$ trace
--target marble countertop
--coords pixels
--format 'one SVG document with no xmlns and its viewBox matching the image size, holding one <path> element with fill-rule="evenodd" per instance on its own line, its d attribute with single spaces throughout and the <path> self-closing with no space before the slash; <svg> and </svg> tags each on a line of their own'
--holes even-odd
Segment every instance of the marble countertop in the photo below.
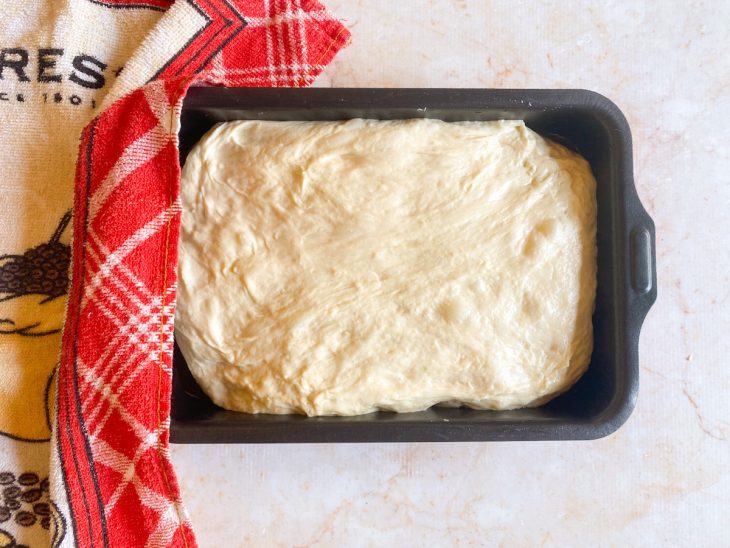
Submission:
<svg viewBox="0 0 730 548">
<path fill-rule="evenodd" d="M 730 505 L 730 336 L 730 214 L 730 59 L 725 48 L 730 2 L 569 2 L 324 0 L 352 31 L 353 40 L 318 80 L 317 86 L 419 87 L 588 88 L 608 96 L 623 110 L 633 131 L 636 184 L 640 197 L 656 224 L 659 296 L 644 325 L 640 346 L 641 386 L 637 408 L 625 426 L 608 438 L 587 442 L 329 445 L 177 445 L 171 449 L 186 503 L 202 547 L 269 546 L 527 546 L 655 544 L 726 546 Z"/>
</svg>

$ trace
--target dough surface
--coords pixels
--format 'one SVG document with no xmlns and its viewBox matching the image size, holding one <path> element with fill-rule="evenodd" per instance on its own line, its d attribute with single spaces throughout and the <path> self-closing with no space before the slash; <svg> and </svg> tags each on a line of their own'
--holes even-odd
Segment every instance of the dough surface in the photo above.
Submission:
<svg viewBox="0 0 730 548">
<path fill-rule="evenodd" d="M 301 413 L 309 415 L 356 415 L 379 410 L 418 411 L 439 403 L 485 409 L 508 409 L 539 404 L 570 387 L 586 369 L 592 349 L 592 315 L 596 282 L 596 183 L 584 158 L 535 134 L 520 121 L 450 123 L 421 119 L 396 121 L 294 122 L 245 121 L 224 123 L 211 130 L 188 156 L 182 175 L 182 216 L 176 337 L 194 378 L 213 401 L 224 408 L 252 413 Z"/>
</svg>

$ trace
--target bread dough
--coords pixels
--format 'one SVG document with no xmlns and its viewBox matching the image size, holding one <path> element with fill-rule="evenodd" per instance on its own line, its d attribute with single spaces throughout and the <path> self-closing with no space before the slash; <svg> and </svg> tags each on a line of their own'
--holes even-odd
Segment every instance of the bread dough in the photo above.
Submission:
<svg viewBox="0 0 730 548">
<path fill-rule="evenodd" d="M 250 413 L 301 413 L 309 415 L 357 415 L 377 410 L 418 411 L 442 402 L 484 409 L 506 409 L 536 405 L 571 386 L 587 367 L 592 349 L 592 313 L 596 283 L 595 182 L 588 163 L 576 154 L 539 136 L 519 121 L 445 123 L 438 120 L 375 121 L 358 119 L 341 122 L 238 121 L 216 126 L 187 157 L 182 177 L 182 216 L 176 336 L 193 376 L 216 405 Z"/>
</svg>

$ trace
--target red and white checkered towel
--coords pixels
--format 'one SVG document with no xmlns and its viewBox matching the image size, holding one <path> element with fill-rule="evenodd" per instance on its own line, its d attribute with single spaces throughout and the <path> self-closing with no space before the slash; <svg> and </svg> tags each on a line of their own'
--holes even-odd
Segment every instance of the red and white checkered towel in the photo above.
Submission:
<svg viewBox="0 0 730 548">
<path fill-rule="evenodd" d="M 177 136 L 181 101 L 191 83 L 233 86 L 303 86 L 309 84 L 349 40 L 349 32 L 315 0 L 68 0 L 66 8 L 53 14 L 61 23 L 29 18 L 0 24 L 0 102 L 10 97 L 16 104 L 15 114 L 0 113 L 12 122 L 33 101 L 41 111 L 55 104 L 61 115 L 56 134 L 39 136 L 47 156 L 64 132 L 63 118 L 90 121 L 82 131 L 73 189 L 71 274 L 58 370 L 55 408 L 51 409 L 50 482 L 34 487 L 44 473 L 23 476 L 23 463 L 13 465 L 0 454 L 0 482 L 12 482 L 13 508 L 0 505 L 0 541 L 35 544 L 25 532 L 41 523 L 53 546 L 195 546 L 195 537 L 183 506 L 168 452 L 172 349 L 180 211 Z M 40 286 L 23 282 L 0 300 L 19 303 L 0 328 L 0 344 L 38 342 L 55 332 L 42 321 L 20 325 L 20 310 L 42 316 L 46 309 L 28 307 L 55 301 L 48 295 L 28 300 Z M 37 231 L 55 251 L 62 251 L 65 215 L 59 224 L 54 211 Z M 44 25 L 54 43 L 22 45 L 35 24 Z M 15 266 L 7 267 L 9 285 L 23 260 L 22 249 L 0 250 Z M 18 17 L 44 15 L 26 0 L 11 0 Z M 114 39 L 138 40 L 127 56 L 113 49 Z M 106 45 L 110 61 L 90 52 L 96 38 Z M 43 429 L 26 436 L 27 427 L 14 438 L 43 443 Z M 0 204 L 3 224 L 19 209 Z M 60 213 L 71 208 L 62 199 L 51 196 Z M 66 128 L 64 136 L 78 146 L 78 133 Z M 48 250 L 30 239 L 20 247 Z M 45 506 L 33 501 L 36 489 Z M 16 32 L 18 24 L 28 32 Z"/>
</svg>

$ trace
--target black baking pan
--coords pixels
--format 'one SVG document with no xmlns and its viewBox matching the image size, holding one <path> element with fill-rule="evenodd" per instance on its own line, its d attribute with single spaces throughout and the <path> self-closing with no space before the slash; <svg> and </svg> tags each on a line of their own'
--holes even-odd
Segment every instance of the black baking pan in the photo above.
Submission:
<svg viewBox="0 0 730 548">
<path fill-rule="evenodd" d="M 182 108 L 180 138 L 181 164 L 197 141 L 218 122 L 245 119 L 280 120 L 314 120 L 439 118 L 445 121 L 523 119 L 531 129 L 580 153 L 589 161 L 597 181 L 598 224 L 597 233 L 598 282 L 594 317 L 594 349 L 588 370 L 571 389 L 541 407 L 508 411 L 485 411 L 462 408 L 432 408 L 423 412 L 400 414 L 384 411 L 355 417 L 308 417 L 292 415 L 251 415 L 228 411 L 215 406 L 196 385 L 178 348 L 174 349 L 171 439 L 174 443 L 351 442 L 532 440 L 596 439 L 612 433 L 626 421 L 635 406 L 639 383 L 638 344 L 642 321 L 656 298 L 655 226 L 639 201 L 633 181 L 631 134 L 624 116 L 614 104 L 601 95 L 583 90 L 395 89 L 249 89 L 191 88 Z"/>
</svg>

